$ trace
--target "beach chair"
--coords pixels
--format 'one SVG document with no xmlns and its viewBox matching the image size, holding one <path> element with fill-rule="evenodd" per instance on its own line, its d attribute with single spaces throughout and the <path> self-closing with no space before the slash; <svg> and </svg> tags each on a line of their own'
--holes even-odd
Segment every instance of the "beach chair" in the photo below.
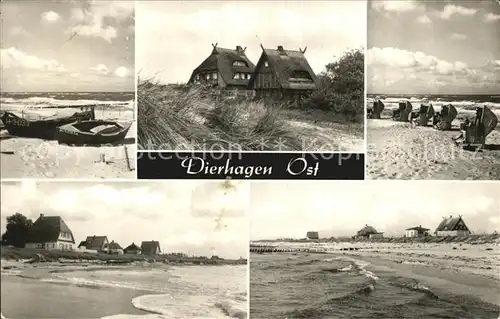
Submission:
<svg viewBox="0 0 500 319">
<path fill-rule="evenodd" d="M 418 125 L 423 126 L 427 126 L 430 119 L 434 117 L 435 113 L 434 109 L 432 105 L 433 104 L 421 104 L 418 114 Z"/>
<path fill-rule="evenodd" d="M 495 128 L 498 122 L 498 119 L 494 113 L 486 106 L 476 107 L 476 115 L 474 119 L 470 124 L 463 127 L 464 131 L 463 149 L 475 148 L 477 149 L 485 146 L 486 136 L 490 134 Z"/>
<path fill-rule="evenodd" d="M 451 104 L 447 105 L 443 105 L 440 114 L 440 119 L 438 124 L 437 122 L 437 128 L 440 130 L 451 130 L 453 121 L 456 117 L 457 115 L 457 111 L 455 107 Z"/>
<path fill-rule="evenodd" d="M 403 122 L 410 122 L 411 120 L 412 106 L 410 102 L 406 100 L 407 101 L 400 101 L 399 104 L 398 115 L 396 115 L 396 120 Z"/>
<path fill-rule="evenodd" d="M 371 111 L 371 118 L 374 119 L 379 119 L 381 118 L 381 114 L 385 107 L 384 103 L 380 100 L 377 100 L 373 102 L 373 107 Z"/>
</svg>

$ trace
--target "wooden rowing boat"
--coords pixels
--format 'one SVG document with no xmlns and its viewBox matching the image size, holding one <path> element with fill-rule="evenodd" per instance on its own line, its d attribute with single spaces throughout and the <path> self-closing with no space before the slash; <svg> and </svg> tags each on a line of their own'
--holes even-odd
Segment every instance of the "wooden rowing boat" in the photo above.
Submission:
<svg viewBox="0 0 500 319">
<path fill-rule="evenodd" d="M 95 118 L 95 113 L 93 107 L 92 109 L 74 113 L 74 114 L 67 116 L 32 120 L 17 116 L 17 115 L 11 112 L 5 111 L 1 118 L 2 121 L 9 134 L 14 136 L 35 138 L 48 139 L 54 139 L 58 127 L 64 125 L 81 120 L 90 120 Z"/>
<path fill-rule="evenodd" d="M 56 134 L 56 138 L 60 144 L 77 145 L 95 145 L 93 146 L 108 144 L 114 144 L 124 140 L 131 126 L 132 122 L 125 123 L 103 120 L 89 120 L 87 121 L 81 121 L 65 125 L 58 128 Z"/>
</svg>

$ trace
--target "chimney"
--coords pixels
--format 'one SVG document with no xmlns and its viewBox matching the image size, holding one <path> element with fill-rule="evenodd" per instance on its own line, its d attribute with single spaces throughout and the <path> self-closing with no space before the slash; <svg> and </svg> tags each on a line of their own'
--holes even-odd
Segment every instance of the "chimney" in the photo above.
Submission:
<svg viewBox="0 0 500 319">
<path fill-rule="evenodd" d="M 452 215 L 448 216 L 451 218 L 452 218 Z"/>
<path fill-rule="evenodd" d="M 283 46 L 280 45 L 277 47 L 278 51 L 283 52 L 284 50 Z"/>
<path fill-rule="evenodd" d="M 243 51 L 242 47 L 238 45 L 237 47 L 236 45 L 236 51 L 238 52 L 242 52 Z"/>
<path fill-rule="evenodd" d="M 43 212 L 42 214 L 41 212 L 39 217 L 41 220 L 44 216 Z"/>
</svg>

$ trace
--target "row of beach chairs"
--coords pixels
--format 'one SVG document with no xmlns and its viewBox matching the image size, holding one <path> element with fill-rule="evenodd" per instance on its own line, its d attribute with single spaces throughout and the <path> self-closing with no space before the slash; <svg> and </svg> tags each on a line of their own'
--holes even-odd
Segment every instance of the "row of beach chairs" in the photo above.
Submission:
<svg viewBox="0 0 500 319">
<path fill-rule="evenodd" d="M 414 123 L 421 126 L 428 126 L 430 120 L 432 122 L 432 126 L 436 129 L 444 131 L 452 130 L 452 123 L 456 118 L 458 113 L 456 108 L 451 104 L 443 105 L 440 112 L 436 112 L 431 104 L 423 103 L 418 110 L 413 110 L 412 104 L 407 100 L 403 100 L 399 102 L 399 109 L 393 110 L 392 119 L 396 121 Z M 498 122 L 497 116 L 486 106 L 477 106 L 475 117 L 471 120 L 467 118 L 460 125 L 461 135 L 452 139 L 462 144 L 464 148 L 481 148 L 485 146 L 486 136 L 490 134 L 495 128 Z M 368 118 L 375 119 L 381 119 L 381 114 L 385 107 L 381 100 L 375 100 L 372 107 L 367 108 Z"/>
</svg>

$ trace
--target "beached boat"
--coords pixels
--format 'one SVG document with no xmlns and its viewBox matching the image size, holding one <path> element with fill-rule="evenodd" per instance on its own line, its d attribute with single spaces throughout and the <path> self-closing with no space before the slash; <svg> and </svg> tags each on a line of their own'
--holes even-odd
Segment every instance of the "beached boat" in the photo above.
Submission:
<svg viewBox="0 0 500 319">
<path fill-rule="evenodd" d="M 22 137 L 26 137 L 48 139 L 54 139 L 58 127 L 81 120 L 90 120 L 95 118 L 95 114 L 94 109 L 76 112 L 71 115 L 62 117 L 56 117 L 41 119 L 29 119 L 17 116 L 17 115 L 11 112 L 5 111 L 2 116 L 1 119 L 5 127 L 10 135 Z"/>
<path fill-rule="evenodd" d="M 81 121 L 65 125 L 58 128 L 56 134 L 56 138 L 60 144 L 77 145 L 96 145 L 113 144 L 121 141 L 125 138 L 127 133 L 129 130 L 132 123 L 121 123 L 113 121 L 103 120 L 91 120 L 87 121 Z"/>
</svg>

